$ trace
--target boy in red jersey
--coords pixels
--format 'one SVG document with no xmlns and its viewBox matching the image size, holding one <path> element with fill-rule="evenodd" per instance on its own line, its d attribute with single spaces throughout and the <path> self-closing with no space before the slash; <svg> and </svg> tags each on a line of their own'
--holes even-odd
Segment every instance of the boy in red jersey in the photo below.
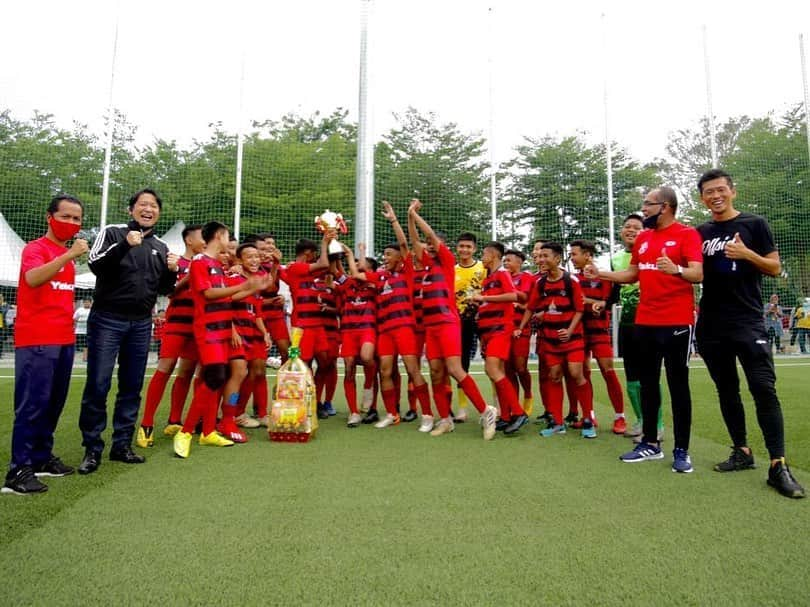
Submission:
<svg viewBox="0 0 810 607">
<path fill-rule="evenodd" d="M 661 187 L 648 192 L 643 203 L 644 229 L 636 238 L 629 267 L 625 270 L 614 272 L 599 271 L 591 264 L 584 273 L 590 278 L 597 277 L 621 283 L 640 282 L 640 296 L 636 316 L 636 336 L 640 357 L 643 439 L 633 450 L 620 456 L 621 461 L 631 463 L 664 458 L 657 436 L 657 417 L 661 406 L 660 377 L 662 361 L 665 366 L 673 415 L 674 448 L 672 470 L 681 473 L 691 473 L 693 468 L 688 451 L 691 432 L 692 409 L 688 365 L 695 311 L 693 285 L 703 280 L 703 258 L 701 237 L 695 229 L 677 222 L 675 218 L 678 204 L 676 192 L 670 187 Z"/>
<path fill-rule="evenodd" d="M 244 292 L 235 294 L 232 298 L 233 321 L 229 367 L 230 375 L 225 386 L 222 408 L 222 418 L 218 427 L 219 432 L 234 442 L 243 443 L 247 441 L 247 436 L 238 429 L 236 418 L 244 412 L 244 402 L 240 403 L 241 388 L 245 386 L 244 392 L 248 394 L 252 393 L 256 378 L 264 376 L 267 355 L 270 339 L 260 315 L 262 300 L 261 293 Z M 244 285 L 252 276 L 264 281 L 269 279 L 264 271 L 260 268 L 259 253 L 254 242 L 241 244 L 236 251 L 239 273 L 233 273 L 226 278 L 228 286 Z M 265 382 L 264 390 L 254 394 L 254 400 L 260 418 L 268 415 L 268 395 Z"/>
<path fill-rule="evenodd" d="M 543 363 L 548 368 L 549 382 L 546 389 L 549 401 L 548 408 L 552 418 L 547 427 L 540 431 L 541 436 L 548 437 L 566 432 L 562 415 L 563 407 L 563 364 L 576 385 L 577 396 L 582 406 L 583 416 L 582 437 L 595 439 L 596 435 L 592 417 L 593 399 L 592 386 L 584 376 L 583 363 L 585 359 L 583 331 L 581 321 L 584 309 L 584 299 L 578 280 L 560 267 L 563 251 L 561 244 L 549 242 L 542 244 L 540 254 L 540 269 L 546 274 L 537 281 L 533 289 L 523 318 L 514 335 L 519 335 L 529 322 L 535 312 L 542 313 L 539 337 L 542 341 Z"/>
<path fill-rule="evenodd" d="M 434 398 L 441 419 L 430 435 L 437 436 L 454 431 L 454 424 L 450 414 L 450 401 L 445 387 L 448 376 L 452 376 L 479 412 L 485 440 L 491 440 L 495 435 L 496 409 L 485 402 L 474 380 L 464 371 L 461 362 L 460 318 L 456 309 L 454 293 L 455 257 L 426 221 L 418 214 L 422 202 L 413 199 L 409 207 L 409 232 L 415 255 L 427 269 L 422 282 L 422 308 L 423 320 L 426 330 L 426 349 L 430 367 Z M 427 245 L 420 240 L 418 229 L 427 236 Z"/>
<path fill-rule="evenodd" d="M 193 431 L 198 421 L 202 419 L 202 433 L 199 441 L 200 445 L 223 446 L 233 446 L 233 441 L 225 438 L 216 431 L 216 418 L 222 391 L 227 379 L 232 331 L 232 297 L 238 294 L 251 294 L 267 286 L 267 278 L 252 277 L 240 285 L 228 286 L 220 257 L 227 252 L 229 233 L 227 227 L 218 222 L 209 222 L 202 227 L 202 236 L 206 243 L 204 252 L 194 257 L 190 271 L 190 288 L 194 302 L 194 334 L 201 365 L 201 381 L 196 387 L 190 408 L 183 427 L 174 437 L 174 451 L 181 459 L 189 456 Z"/>
<path fill-rule="evenodd" d="M 532 382 L 531 375 L 528 368 L 528 361 L 530 349 L 531 329 L 526 326 L 519 337 L 513 339 L 509 361 L 507 365 L 507 373 L 517 392 L 519 387 L 523 389 L 524 395 L 522 406 L 527 415 L 531 415 L 533 407 Z M 529 295 L 537 279 L 534 275 L 521 269 L 526 257 L 524 253 L 513 248 L 505 252 L 503 260 L 504 268 L 510 273 L 517 296 L 517 300 L 514 304 L 514 329 L 519 328 Z"/>
<path fill-rule="evenodd" d="M 472 300 L 478 306 L 477 319 L 478 332 L 481 340 L 481 349 L 485 357 L 485 369 L 488 376 L 494 384 L 501 410 L 501 424 L 496 424 L 496 429 L 503 430 L 504 434 L 510 435 L 516 432 L 528 422 L 528 417 L 519 403 L 516 390 L 506 375 L 505 366 L 510 357 L 512 334 L 514 330 L 514 304 L 518 297 L 513 284 L 511 275 L 502 266 L 501 262 L 505 248 L 500 242 L 489 242 L 483 249 L 482 262 L 487 274 L 481 286 L 481 292 L 473 295 Z"/>
<path fill-rule="evenodd" d="M 15 322 L 14 417 L 10 464 L 1 492 L 23 495 L 45 492 L 49 488 L 36 477 L 44 476 L 62 477 L 75 471 L 53 454 L 54 433 L 68 394 L 73 362 L 75 337 L 73 328 L 75 268 L 73 260 L 90 250 L 86 240 L 77 237 L 69 249 L 65 245 L 80 229 L 83 216 L 83 205 L 78 199 L 62 195 L 52 199 L 47 210 L 48 229 L 44 236 L 27 244 L 23 250 L 17 292 L 18 314 Z"/>
<path fill-rule="evenodd" d="M 572 264 L 579 271 L 578 275 L 585 299 L 585 310 L 582 323 L 585 335 L 586 361 L 584 367 L 586 376 L 590 381 L 590 357 L 595 358 L 606 385 L 608 394 L 615 416 L 612 430 L 614 434 L 623 435 L 627 429 L 624 412 L 624 404 L 622 387 L 613 366 L 614 355 L 610 330 L 610 311 L 607 307 L 613 287 L 611 282 L 597 278 L 589 279 L 581 273 L 591 263 L 596 253 L 595 243 L 585 240 L 576 240 L 570 244 Z"/>
<path fill-rule="evenodd" d="M 315 277 L 314 282 L 315 288 L 318 293 L 322 326 L 326 335 L 327 345 L 325 363 L 318 362 L 318 369 L 315 376 L 317 407 L 317 414 L 321 420 L 337 414 L 332 402 L 336 389 L 338 376 L 337 369 L 337 362 L 340 355 L 340 323 L 339 318 L 340 298 L 336 276 L 343 273 L 337 266 L 337 261 L 331 261 L 327 272 L 321 276 Z"/>
<path fill-rule="evenodd" d="M 188 287 L 189 283 L 188 274 L 192 258 L 203 251 L 205 244 L 201 235 L 202 225 L 192 225 L 183 229 L 182 236 L 186 249 L 178 261 L 177 282 L 166 311 L 166 321 L 165 332 L 161 345 L 157 367 L 151 379 L 147 389 L 143 415 L 136 439 L 137 446 L 143 448 L 151 447 L 154 443 L 154 416 L 161 402 L 167 383 L 179 360 L 178 372 L 171 391 L 171 408 L 164 434 L 172 437 L 182 426 L 182 412 L 197 362 L 197 356 L 192 327 L 193 313 L 193 301 Z"/>
<path fill-rule="evenodd" d="M 284 298 L 279 289 L 278 271 L 281 263 L 281 254 L 276 245 L 274 235 L 267 233 L 258 235 L 256 243 L 259 248 L 262 261 L 262 268 L 272 279 L 270 288 L 262 293 L 264 299 L 262 311 L 262 318 L 272 341 L 278 349 L 282 362 L 287 361 L 290 339 L 286 320 L 285 303 Z"/>
</svg>

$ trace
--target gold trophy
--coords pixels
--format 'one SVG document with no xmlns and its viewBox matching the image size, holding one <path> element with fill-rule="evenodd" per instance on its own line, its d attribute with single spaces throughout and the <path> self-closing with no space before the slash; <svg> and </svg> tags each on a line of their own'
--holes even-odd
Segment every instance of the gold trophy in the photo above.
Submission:
<svg viewBox="0 0 810 607">
<path fill-rule="evenodd" d="M 325 212 L 315 218 L 315 225 L 319 232 L 324 233 L 329 229 L 333 229 L 342 234 L 347 234 L 348 230 L 347 225 L 342 215 L 331 211 L 328 208 Z M 328 247 L 329 259 L 332 260 L 342 258 L 344 253 L 340 242 L 335 238 L 329 243 Z"/>
</svg>

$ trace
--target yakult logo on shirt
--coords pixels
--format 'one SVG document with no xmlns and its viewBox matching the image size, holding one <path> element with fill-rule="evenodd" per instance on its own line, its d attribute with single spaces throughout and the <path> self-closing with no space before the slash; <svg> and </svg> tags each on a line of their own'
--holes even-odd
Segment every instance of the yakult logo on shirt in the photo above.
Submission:
<svg viewBox="0 0 810 607">
<path fill-rule="evenodd" d="M 62 291 L 74 291 L 75 285 L 73 284 L 67 283 L 60 281 L 49 281 L 51 286 L 53 290 Z"/>
<path fill-rule="evenodd" d="M 648 249 L 648 244 L 647 242 L 643 242 L 639 249 L 639 254 L 641 254 L 645 253 Z"/>
</svg>

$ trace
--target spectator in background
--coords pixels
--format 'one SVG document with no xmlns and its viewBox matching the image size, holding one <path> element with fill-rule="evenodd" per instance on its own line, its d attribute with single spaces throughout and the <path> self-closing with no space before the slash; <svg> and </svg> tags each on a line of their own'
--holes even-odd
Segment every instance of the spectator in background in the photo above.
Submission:
<svg viewBox="0 0 810 607">
<path fill-rule="evenodd" d="M 781 339 L 783 330 L 782 319 L 783 314 L 779 305 L 779 299 L 777 294 L 772 294 L 768 302 L 764 307 L 764 312 L 765 324 L 767 332 L 768 345 L 772 350 L 775 346 L 776 352 L 782 352 Z"/>
<path fill-rule="evenodd" d="M 796 320 L 796 326 L 798 341 L 801 353 L 807 353 L 806 344 L 808 331 L 810 331 L 810 316 L 805 309 L 804 300 L 797 307 L 795 314 Z"/>
<path fill-rule="evenodd" d="M 19 319 L 16 323 L 15 346 L 14 423 L 12 433 L 11 460 L 1 493 L 28 494 L 45 492 L 48 487 L 37 478 L 41 476 L 65 476 L 75 471 L 53 454 L 54 433 L 68 394 L 74 354 L 73 312 L 75 273 L 74 260 L 88 250 L 87 240 L 75 239 L 70 249 L 66 248 L 67 241 L 73 238 L 81 226 L 84 205 L 77 199 L 67 196 L 56 196 L 47 209 L 48 230 L 44 236 L 27 244 L 23 250 L 18 285 Z"/>
<path fill-rule="evenodd" d="M 76 349 L 82 352 L 83 356 L 82 358 L 83 362 L 87 362 L 87 320 L 90 314 L 91 304 L 90 300 L 86 299 L 82 301 L 82 306 L 76 309 L 73 316 L 75 336 L 76 336 Z"/>
<path fill-rule="evenodd" d="M 140 404 L 140 396 L 147 362 L 152 323 L 151 314 L 159 294 L 169 294 L 174 290 L 179 256 L 169 252 L 167 245 L 155 235 L 155 226 L 162 211 L 162 201 L 153 190 L 143 189 L 130 198 L 128 208 L 131 219 L 127 224 L 107 225 L 97 237 L 89 256 L 89 267 L 97 277 L 94 298 L 88 322 L 88 357 L 87 378 L 81 404 L 79 426 L 82 432 L 85 456 L 78 469 L 80 474 L 90 474 L 99 468 L 104 442 L 101 436 L 107 425 L 107 400 L 116 359 L 118 363 L 118 390 L 114 405 L 112 444 L 109 455 L 111 460 L 132 464 L 144 463 L 145 459 L 133 452 L 131 445 Z"/>
</svg>

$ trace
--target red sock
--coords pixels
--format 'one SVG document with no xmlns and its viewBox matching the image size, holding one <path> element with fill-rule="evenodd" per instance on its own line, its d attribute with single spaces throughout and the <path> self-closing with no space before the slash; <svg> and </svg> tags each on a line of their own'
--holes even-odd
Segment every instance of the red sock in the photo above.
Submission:
<svg viewBox="0 0 810 607">
<path fill-rule="evenodd" d="M 238 413 L 238 404 L 234 405 L 222 403 L 222 416 L 221 421 L 223 425 L 235 425 L 235 418 Z"/>
<path fill-rule="evenodd" d="M 561 381 L 556 382 L 548 379 L 546 389 L 548 401 L 547 411 L 551 413 L 554 419 L 554 423 L 560 426 L 563 422 L 563 403 L 564 395 L 563 386 Z"/>
<path fill-rule="evenodd" d="M 450 413 L 450 404 L 447 398 L 447 393 L 446 386 L 443 382 L 439 384 L 433 384 L 433 397 L 439 417 L 443 419 L 449 417 Z"/>
<path fill-rule="evenodd" d="M 407 395 L 409 407 L 409 410 L 416 411 L 416 405 L 417 399 L 414 384 L 409 381 L 407 385 Z"/>
<path fill-rule="evenodd" d="M 548 384 L 550 381 L 547 376 L 541 375 L 538 382 L 539 389 L 541 401 L 545 411 L 549 411 L 550 403 L 550 397 L 548 391 Z"/>
<path fill-rule="evenodd" d="M 448 404 L 448 408 L 452 410 L 453 394 L 453 389 L 451 384 L 449 378 L 445 381 L 445 391 L 446 395 L 445 397 Z"/>
<path fill-rule="evenodd" d="M 267 377 L 263 374 L 253 379 L 253 398 L 257 410 L 257 414 L 260 418 L 268 415 L 268 400 L 269 398 Z"/>
<path fill-rule="evenodd" d="M 373 377 L 372 392 L 372 403 L 371 408 L 376 410 L 377 404 L 378 395 L 380 388 L 379 379 L 376 372 L 376 365 L 375 368 L 375 372 Z"/>
<path fill-rule="evenodd" d="M 146 426 L 154 426 L 154 415 L 161 402 L 170 374 L 157 369 L 151 379 L 147 389 L 146 400 L 141 425 Z"/>
<path fill-rule="evenodd" d="M 198 422 L 202 417 L 203 425 L 203 433 L 207 435 L 215 430 L 217 410 L 219 406 L 221 391 L 213 391 L 201 380 L 196 388 L 182 431 L 192 434 Z"/>
<path fill-rule="evenodd" d="M 577 387 L 576 382 L 572 378 L 565 376 L 565 390 L 568 396 L 569 410 L 569 414 L 573 413 L 575 416 L 578 412 Z"/>
<path fill-rule="evenodd" d="M 593 393 L 592 384 L 586 380 L 583 384 L 576 387 L 578 399 L 582 409 L 582 418 L 593 421 Z"/>
<path fill-rule="evenodd" d="M 364 367 L 364 386 L 363 384 L 364 391 L 370 389 L 374 386 L 376 375 L 376 362 Z"/>
<path fill-rule="evenodd" d="M 177 376 L 175 378 L 171 392 L 171 408 L 169 418 L 170 423 L 179 423 L 182 418 L 182 412 L 190 389 L 192 377 L 191 375 L 183 376 Z"/>
<path fill-rule="evenodd" d="M 397 415 L 398 404 L 397 401 L 397 393 L 396 389 L 390 389 L 388 390 L 382 390 L 382 397 L 385 408 L 387 412 L 391 415 Z"/>
<path fill-rule="evenodd" d="M 427 383 L 425 383 L 418 386 L 414 386 L 414 393 L 420 404 L 422 415 L 432 416 L 432 413 L 430 400 L 430 396 Z"/>
<path fill-rule="evenodd" d="M 338 377 L 337 365 L 333 364 L 326 373 L 325 382 L 325 389 L 324 402 L 332 402 L 335 396 Z"/>
<path fill-rule="evenodd" d="M 207 402 L 202 414 L 202 431 L 204 435 L 208 435 L 216 430 L 216 425 L 217 415 L 222 394 L 222 390 L 221 389 L 215 392 L 211 390 L 203 383 L 200 388 L 211 394 L 210 400 Z"/>
<path fill-rule="evenodd" d="M 483 413 L 485 410 L 487 405 L 477 385 L 470 375 L 466 375 L 464 379 L 459 384 L 470 402 L 475 406 L 479 413 Z"/>
<path fill-rule="evenodd" d="M 525 415 L 525 412 L 519 403 L 517 393 L 508 378 L 505 377 L 494 383 L 498 399 L 501 409 L 501 418 L 508 421 L 512 416 L 519 415 Z"/>
<path fill-rule="evenodd" d="M 603 373 L 606 384 L 609 397 L 615 413 L 620 414 L 624 413 L 624 401 L 622 388 L 614 369 L 609 369 Z"/>
<path fill-rule="evenodd" d="M 517 374 L 518 380 L 523 390 L 525 400 L 533 397 L 532 390 L 532 385 L 531 374 L 527 371 Z"/>
<path fill-rule="evenodd" d="M 356 383 L 353 378 L 344 378 L 343 387 L 344 385 L 344 392 L 348 407 L 351 413 L 355 414 L 359 413 L 357 402 L 357 392 Z"/>
<path fill-rule="evenodd" d="M 240 386 L 238 402 L 238 409 L 237 416 L 242 414 L 246 411 L 247 404 L 253 392 L 254 384 L 254 380 L 249 377 L 245 378 Z"/>
</svg>

